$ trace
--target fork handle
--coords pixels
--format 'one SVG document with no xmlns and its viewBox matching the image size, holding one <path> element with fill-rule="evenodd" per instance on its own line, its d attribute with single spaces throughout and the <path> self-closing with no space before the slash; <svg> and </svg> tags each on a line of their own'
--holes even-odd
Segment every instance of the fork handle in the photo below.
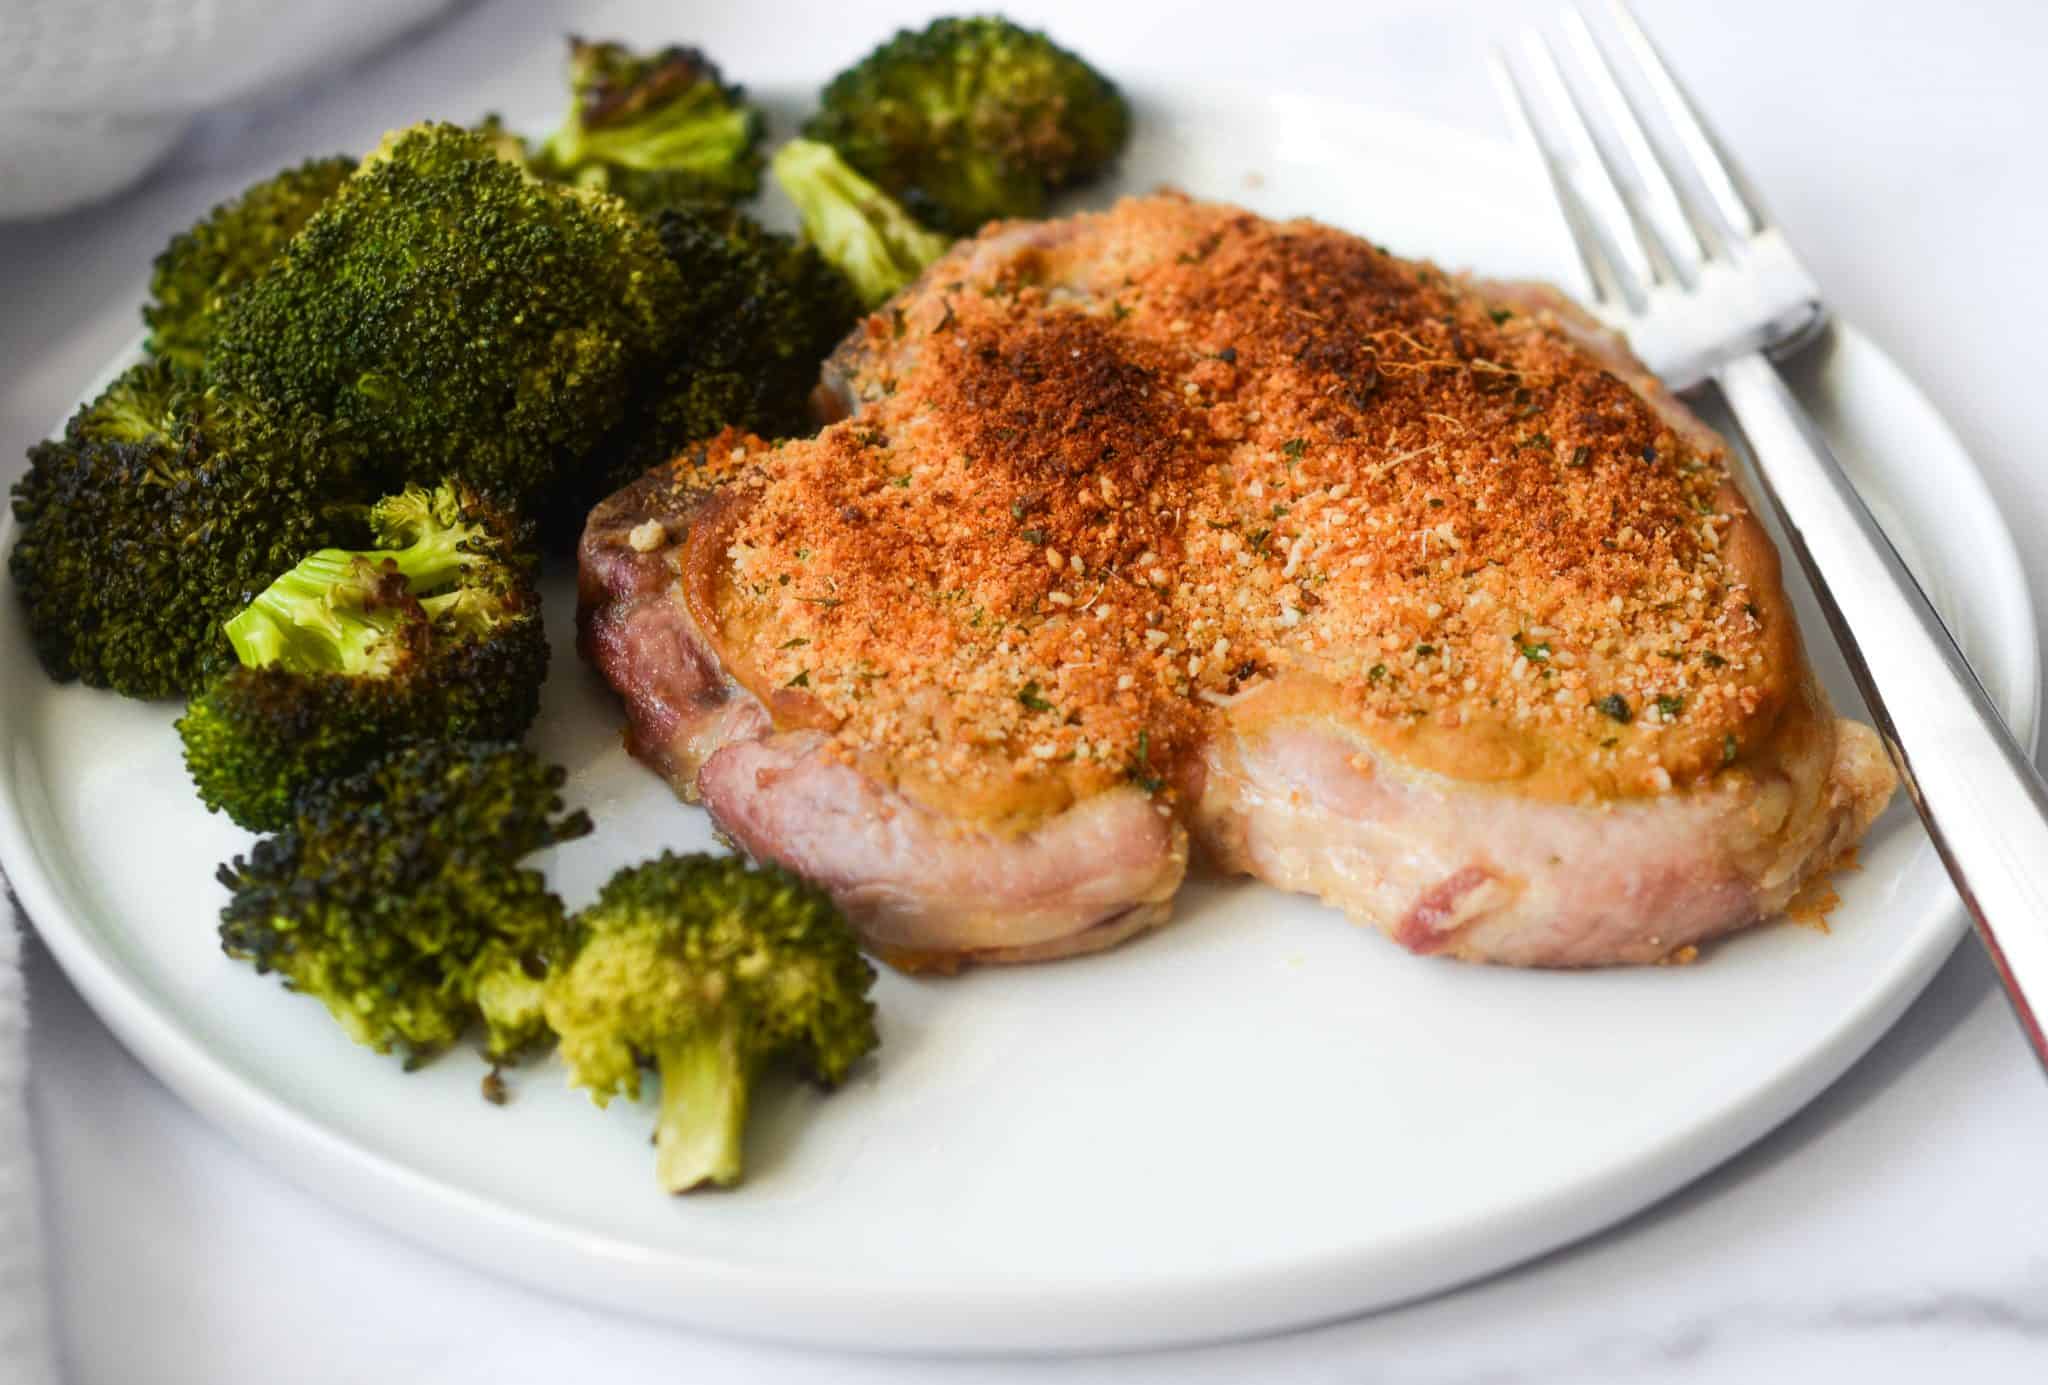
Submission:
<svg viewBox="0 0 2048 1385">
<path fill-rule="evenodd" d="M 2043 1021 L 2048 1012 L 2048 789 L 2001 718 L 1942 621 L 1774 366 L 1762 354 L 1749 354 L 1721 365 L 1713 376 L 1755 453 L 1760 484 L 1817 596 L 1898 771 L 2003 981 L 2005 989 L 2038 1058 L 2048 1067 Z"/>
</svg>

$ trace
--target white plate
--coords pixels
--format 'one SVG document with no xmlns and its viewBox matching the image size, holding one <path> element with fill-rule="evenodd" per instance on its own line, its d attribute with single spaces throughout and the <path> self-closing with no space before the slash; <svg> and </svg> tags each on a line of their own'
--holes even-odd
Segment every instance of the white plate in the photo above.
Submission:
<svg viewBox="0 0 2048 1385">
<path fill-rule="evenodd" d="M 48 944 L 97 1012 L 172 1088 L 294 1178 L 433 1247 L 554 1293 L 752 1335 L 866 1348 L 1059 1349 L 1164 1344 L 1269 1330 L 1409 1299 L 1514 1263 L 1626 1216 L 1735 1152 L 1808 1100 L 1856 1058 L 1915 996 L 1962 930 L 1952 891 L 1909 814 L 1896 806 L 1870 838 L 1828 934 L 1785 924 L 1754 930 L 1692 967 L 1558 976 L 1418 960 L 1313 903 L 1243 883 L 1190 888 L 1173 927 L 1123 950 L 1088 960 L 929 982 L 883 977 L 881 1056 L 834 1097 L 777 1086 L 758 1103 L 744 1191 L 670 1201 L 655 1190 L 645 1106 L 596 1111 L 548 1065 L 519 1074 L 504 1110 L 478 1098 L 479 1062 L 458 1052 L 416 1075 L 347 1041 L 313 1004 L 221 957 L 211 867 L 247 840 L 196 804 L 181 771 L 171 709 L 50 684 L 34 665 L 11 594 L 0 601 L 0 857 Z M 1144 98 L 1124 188 L 1172 183 L 1272 213 L 1311 213 L 1409 251 L 1498 273 L 1546 272 L 1571 264 L 1541 187 L 1508 151 L 1419 123 L 1299 100 L 1204 93 Z M 2011 540 L 1971 464 L 1933 410 L 1877 349 L 1846 330 L 1807 392 L 1846 461 L 1882 509 L 2009 720 L 2031 738 L 2039 689 L 2033 617 Z M 573 658 L 566 585 L 550 609 L 558 660 L 536 742 L 564 763 L 601 829 L 549 863 L 572 906 L 615 867 L 665 846 L 709 846 L 708 826 L 619 750 L 616 707 Z M 1832 649 L 1814 651 L 1841 707 L 1857 707 Z M 1800 590 L 1808 637 L 1824 647 L 1824 627 Z"/>
</svg>

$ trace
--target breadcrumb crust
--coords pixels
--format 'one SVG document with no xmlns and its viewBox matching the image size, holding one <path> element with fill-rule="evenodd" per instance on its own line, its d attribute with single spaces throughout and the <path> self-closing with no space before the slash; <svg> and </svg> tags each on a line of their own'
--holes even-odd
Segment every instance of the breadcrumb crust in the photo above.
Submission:
<svg viewBox="0 0 2048 1385">
<path fill-rule="evenodd" d="M 1737 764 L 1770 735 L 1804 675 L 1773 551 L 1729 477 L 1726 452 L 1679 433 L 1545 311 L 1505 307 L 1473 284 L 1313 222 L 1272 223 L 1236 209 L 1160 194 L 1059 223 L 997 225 L 954 252 L 898 303 L 869 318 L 846 359 L 857 413 L 810 440 L 774 445 L 730 435 L 675 465 L 679 487 L 724 477 L 738 505 L 716 536 L 691 535 L 692 562 L 715 570 L 709 615 L 728 667 L 785 722 L 828 728 L 846 757 L 912 793 L 981 819 L 1026 818 L 1129 781 L 1170 797 L 1226 705 L 1240 734 L 1253 714 L 1332 716 L 1415 766 L 1548 799 L 1627 798 L 1675 791 Z"/>
</svg>

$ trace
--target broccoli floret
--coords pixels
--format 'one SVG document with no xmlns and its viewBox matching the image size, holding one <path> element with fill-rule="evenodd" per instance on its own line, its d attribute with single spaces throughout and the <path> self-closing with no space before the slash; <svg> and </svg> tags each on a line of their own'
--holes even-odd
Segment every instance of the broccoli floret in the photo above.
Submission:
<svg viewBox="0 0 2048 1385">
<path fill-rule="evenodd" d="M 854 168 L 901 201 L 915 218 L 958 235 L 971 234 L 990 219 L 1040 215 L 1050 192 L 1100 175 L 1120 152 L 1129 135 L 1129 111 L 1117 88 L 1086 62 L 1040 34 L 998 17 L 941 18 L 920 32 L 902 31 L 827 85 L 818 111 L 804 127 L 806 137 L 833 145 Z"/>
<path fill-rule="evenodd" d="M 905 287 L 950 246 L 950 238 L 920 225 L 903 207 L 849 166 L 831 146 L 807 139 L 790 140 L 772 157 L 771 171 L 800 214 L 806 240 L 851 281 L 865 306 L 874 307 Z"/>
<path fill-rule="evenodd" d="M 535 154 L 537 173 L 617 195 L 643 212 L 690 202 L 737 202 L 753 196 L 759 185 L 763 123 L 759 112 L 745 102 L 743 88 L 725 83 L 717 66 L 698 49 L 674 46 L 640 55 L 617 43 L 569 39 L 570 108 L 562 124 Z"/>
<path fill-rule="evenodd" d="M 862 306 L 849 279 L 809 245 L 792 236 L 771 232 L 745 214 L 728 209 L 699 208 L 665 210 L 656 220 L 657 235 L 688 286 L 692 301 L 691 325 L 676 348 L 703 364 L 747 371 L 756 381 L 759 402 L 747 417 L 723 420 L 765 434 L 793 431 L 808 423 L 806 402 L 823 357 L 844 338 L 862 315 Z"/>
<path fill-rule="evenodd" d="M 446 742 L 403 748 L 353 775 L 302 796 L 288 828 L 217 872 L 232 896 L 222 912 L 220 935 L 225 952 L 321 1001 L 352 1038 L 381 1052 L 403 1044 L 410 1067 L 456 1042 L 473 1023 L 482 1022 L 493 1059 L 507 1059 L 544 1034 L 540 982 L 568 939 L 563 908 L 538 871 L 518 865 L 530 853 L 588 833 L 592 823 L 582 811 L 562 814 L 563 771 L 510 744 Z"/>
<path fill-rule="evenodd" d="M 684 287 L 650 227 L 615 198 L 538 181 L 498 157 L 492 139 L 448 124 L 398 130 L 351 176 L 260 279 L 232 298 L 208 361 L 208 379 L 251 396 L 304 407 L 349 425 L 376 454 L 398 463 L 389 483 L 461 477 L 521 505 L 539 505 L 555 481 L 621 420 L 629 391 L 668 342 Z"/>
<path fill-rule="evenodd" d="M 257 278 L 357 166 L 353 158 L 339 156 L 309 161 L 253 185 L 174 238 L 155 261 L 150 286 L 151 300 L 142 313 L 150 332 L 146 348 L 154 355 L 191 370 L 203 365 L 228 295 Z"/>
<path fill-rule="evenodd" d="M 848 279 L 804 243 L 766 230 L 744 214 L 729 209 L 664 210 L 655 221 L 662 243 L 687 284 L 692 304 L 663 367 L 647 381 L 620 435 L 602 450 L 608 462 L 602 488 L 606 494 L 698 441 L 731 426 L 769 438 L 808 432 L 814 425 L 809 403 L 823 360 L 860 318 L 861 306 Z M 599 494 L 592 491 L 573 510 L 579 516 Z"/>
<path fill-rule="evenodd" d="M 13 487 L 12 504 L 21 531 L 9 561 L 32 641 L 48 674 L 151 699 L 195 692 L 232 657 L 222 624 L 311 549 L 361 538 L 360 497 L 361 453 L 345 432 L 310 415 L 262 409 L 199 385 L 165 361 L 133 367 L 72 419 L 63 436 L 30 449 L 28 470 Z"/>
<path fill-rule="evenodd" d="M 600 1106 L 620 1092 L 638 1098 L 642 1057 L 652 1061 L 661 1079 L 661 1105 L 656 1137 L 658 1176 L 669 1192 L 738 1182 L 742 1172 L 742 1137 L 750 1091 L 762 1069 L 791 1062 L 825 1084 L 836 1084 L 878 1041 L 868 994 L 874 974 L 827 894 L 779 868 L 758 869 L 734 858 L 667 854 L 617 874 L 575 922 L 576 950 L 545 984 L 544 1009 L 574 1083 L 588 1089 Z"/>
<path fill-rule="evenodd" d="M 500 160 L 522 170 L 533 172 L 533 151 L 522 137 L 507 127 L 501 115 L 495 112 L 487 114 L 469 129 L 483 139 Z"/>
<path fill-rule="evenodd" d="M 531 528 L 466 487 L 449 483 L 433 490 L 409 489 L 370 508 L 374 551 L 321 550 L 283 575 L 225 626 L 239 663 L 194 699 L 178 724 L 188 768 L 204 803 L 254 831 L 285 827 L 294 800 L 312 785 L 356 771 L 400 743 L 436 740 L 517 740 L 537 715 L 548 659 L 538 596 L 531 583 Z"/>
<path fill-rule="evenodd" d="M 191 426 L 204 394 L 195 374 L 167 360 L 143 361 L 120 373 L 96 398 L 81 406 L 67 423 L 62 440 L 67 442 L 148 444 L 169 442 Z"/>
</svg>

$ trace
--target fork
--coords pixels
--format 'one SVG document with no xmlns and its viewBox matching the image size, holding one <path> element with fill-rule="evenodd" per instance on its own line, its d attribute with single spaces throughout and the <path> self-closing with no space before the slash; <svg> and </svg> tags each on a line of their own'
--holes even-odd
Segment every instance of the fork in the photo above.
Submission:
<svg viewBox="0 0 2048 1385">
<path fill-rule="evenodd" d="M 1749 443 L 1761 489 L 1812 586 L 1904 784 L 1994 963 L 2035 1055 L 2048 1067 L 2048 789 L 2002 720 L 1951 635 L 1776 368 L 1821 336 L 1829 317 L 1819 290 L 1623 0 L 1611 0 L 1613 34 L 1668 132 L 1657 140 L 1582 11 L 1568 10 L 1563 25 L 1582 79 L 1576 92 L 1548 43 L 1534 28 L 1525 35 L 1526 69 L 1551 111 L 1548 140 L 1507 53 L 1495 47 L 1488 60 L 1518 141 L 1542 163 L 1587 273 L 1598 317 L 1626 334 L 1638 353 L 1675 391 L 1716 387 Z M 1611 143 L 1595 140 L 1589 104 L 1605 119 Z"/>
</svg>

